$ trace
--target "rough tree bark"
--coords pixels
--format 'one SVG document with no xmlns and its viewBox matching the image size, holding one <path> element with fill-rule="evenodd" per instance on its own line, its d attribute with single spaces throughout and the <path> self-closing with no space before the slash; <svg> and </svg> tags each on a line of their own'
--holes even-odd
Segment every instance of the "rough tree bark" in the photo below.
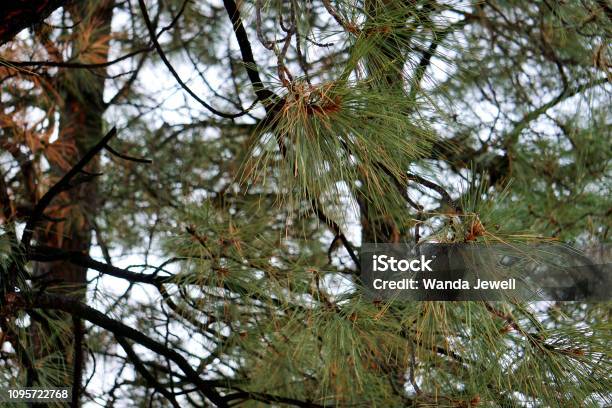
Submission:
<svg viewBox="0 0 612 408">
<path fill-rule="evenodd" d="M 60 121 L 58 141 L 66 148 L 64 159 L 72 165 L 93 145 L 103 136 L 103 115 L 105 108 L 103 97 L 106 69 L 100 68 L 92 71 L 73 71 L 66 69 L 60 73 L 60 90 L 63 96 L 63 104 L 60 114 Z M 35 235 L 38 244 L 70 251 L 89 253 L 92 238 L 93 222 L 99 202 L 95 180 L 91 175 L 97 173 L 100 161 L 97 157 L 84 169 L 90 174 L 83 174 L 90 179 L 63 193 L 53 203 L 47 214 L 54 219 L 40 226 Z M 84 301 L 86 285 L 86 268 L 64 261 L 35 263 L 34 275 L 42 278 L 38 285 L 44 285 L 46 291 L 65 294 Z M 73 397 L 72 406 L 78 406 L 83 367 L 83 348 L 84 326 L 78 318 L 65 322 L 73 328 L 70 338 L 56 339 L 47 350 L 38 340 L 40 327 L 36 326 L 33 333 L 36 352 L 43 355 L 58 350 L 64 350 L 64 364 L 72 368 L 72 379 L 66 379 L 73 387 Z M 73 20 L 80 21 L 79 30 L 91 30 L 91 35 L 88 39 L 88 44 L 105 44 L 110 35 L 114 0 L 104 0 L 97 2 L 79 2 L 66 7 Z M 98 47 L 96 49 L 96 58 L 106 61 L 108 56 L 108 47 Z M 68 170 L 51 162 L 51 171 L 59 178 Z M 61 348 L 57 348 L 59 341 Z"/>
</svg>

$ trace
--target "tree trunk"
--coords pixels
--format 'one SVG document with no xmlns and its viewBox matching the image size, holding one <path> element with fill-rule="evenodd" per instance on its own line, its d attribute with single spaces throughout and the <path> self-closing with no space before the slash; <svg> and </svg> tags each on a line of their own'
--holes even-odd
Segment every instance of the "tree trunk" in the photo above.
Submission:
<svg viewBox="0 0 612 408">
<path fill-rule="evenodd" d="M 103 98 L 105 69 L 71 71 L 67 69 L 60 73 L 64 104 L 60 113 L 60 123 L 58 141 L 65 149 L 64 160 L 72 165 L 103 136 L 103 115 L 105 108 Z M 96 182 L 91 180 L 80 184 L 60 195 L 54 202 L 48 212 L 51 217 L 62 221 L 49 221 L 37 230 L 35 237 L 38 244 L 62 249 L 68 251 L 89 252 L 92 238 L 93 219 L 99 206 Z M 66 384 L 73 384 L 73 405 L 78 407 L 84 356 L 83 344 L 84 326 L 78 318 L 73 320 L 65 316 L 59 317 L 73 329 L 71 335 L 53 339 L 46 348 L 43 344 L 38 325 L 34 330 L 33 339 L 38 359 L 57 350 L 63 350 L 62 362 L 66 368 Z M 99 2 L 78 2 L 68 9 L 74 21 L 81 21 L 79 30 L 92 30 L 86 44 L 75 44 L 74 50 L 85 49 L 95 43 L 95 59 L 107 60 L 109 47 L 98 44 L 108 44 L 114 0 L 103 0 Z M 85 300 L 86 288 L 86 268 L 62 261 L 35 264 L 34 275 L 42 278 L 39 283 L 48 292 L 55 292 Z M 58 179 L 68 170 L 59 163 L 51 163 L 51 170 Z M 99 158 L 95 158 L 85 169 L 89 173 L 98 173 Z"/>
</svg>

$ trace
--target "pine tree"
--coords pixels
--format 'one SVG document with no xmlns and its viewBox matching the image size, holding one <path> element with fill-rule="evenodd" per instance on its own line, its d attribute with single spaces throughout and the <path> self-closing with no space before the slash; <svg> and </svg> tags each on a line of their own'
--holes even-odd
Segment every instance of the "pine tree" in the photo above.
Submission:
<svg viewBox="0 0 612 408">
<path fill-rule="evenodd" d="M 606 1 L 433 0 L 255 0 L 212 2 L 130 0 L 125 2 L 100 0 L 67 4 L 46 17 L 60 2 L 49 2 L 28 32 L 6 34 L 0 53 L 0 286 L 1 384 L 12 386 L 73 386 L 72 407 L 93 402 L 110 406 L 392 406 L 438 407 L 605 406 L 611 403 L 609 302 L 455 302 L 372 300 L 363 289 L 359 255 L 365 243 L 429 243 L 531 246 L 549 243 L 570 245 L 607 263 L 610 221 L 610 44 L 612 10 Z"/>
</svg>

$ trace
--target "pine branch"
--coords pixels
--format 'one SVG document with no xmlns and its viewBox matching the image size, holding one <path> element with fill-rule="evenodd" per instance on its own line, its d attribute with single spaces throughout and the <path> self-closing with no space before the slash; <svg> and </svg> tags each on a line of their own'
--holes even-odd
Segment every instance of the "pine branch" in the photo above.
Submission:
<svg viewBox="0 0 612 408">
<path fill-rule="evenodd" d="M 44 262 L 65 261 L 112 276 L 134 283 L 141 283 L 153 285 L 159 285 L 170 282 L 172 278 L 171 276 L 166 277 L 157 275 L 157 273 L 149 274 L 137 273 L 95 260 L 88 255 L 77 251 L 64 251 L 60 249 L 41 246 L 31 247 L 27 257 L 30 261 Z"/>
</svg>

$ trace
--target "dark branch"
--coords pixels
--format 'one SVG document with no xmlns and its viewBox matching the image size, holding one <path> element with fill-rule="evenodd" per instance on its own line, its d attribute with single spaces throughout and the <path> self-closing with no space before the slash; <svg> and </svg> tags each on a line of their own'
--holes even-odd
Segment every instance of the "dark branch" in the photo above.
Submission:
<svg viewBox="0 0 612 408">
<path fill-rule="evenodd" d="M 55 184 L 49 189 L 37 203 L 32 213 L 27 222 L 21 241 L 25 248 L 28 249 L 36 226 L 43 216 L 44 211 L 55 197 L 63 191 L 71 187 L 70 183 L 73 178 L 84 169 L 85 166 L 105 147 L 106 143 L 116 135 L 116 128 L 113 127 L 98 143 L 94 146 Z"/>
<path fill-rule="evenodd" d="M 76 265 L 95 270 L 99 272 L 135 283 L 141 283 L 155 285 L 160 285 L 169 282 L 172 277 L 160 276 L 156 274 L 149 274 L 137 273 L 95 260 L 86 254 L 76 251 L 65 251 L 55 248 L 41 246 L 37 246 L 31 248 L 28 254 L 28 260 L 40 262 L 66 261 Z"/>
<path fill-rule="evenodd" d="M 264 402 L 269 404 L 278 403 L 282 404 L 286 404 L 294 406 L 306 408 L 321 408 L 324 406 L 307 401 L 302 401 L 291 398 L 276 396 L 264 393 L 240 391 L 236 393 L 228 395 L 225 398 L 228 402 L 238 400 L 244 400 L 248 399 L 256 401 Z"/>
<path fill-rule="evenodd" d="M 176 408 L 180 407 L 173 394 L 162 385 L 157 380 L 147 369 L 139 357 L 126 339 L 120 336 L 116 336 L 117 341 L 125 351 L 128 358 L 132 363 L 138 372 L 144 377 L 148 384 L 165 397 L 166 397 L 171 404 Z"/>
<path fill-rule="evenodd" d="M 87 63 L 64 61 L 19 61 L 5 60 L 6 65 L 18 67 L 55 67 L 79 69 L 87 69 L 104 68 L 128 59 L 139 54 L 154 50 L 153 46 L 141 48 L 121 56 L 113 60 L 97 63 Z"/>
<path fill-rule="evenodd" d="M 176 364 L 190 380 L 207 398 L 219 407 L 228 407 L 227 403 L 209 382 L 201 378 L 184 357 L 174 350 L 163 345 L 141 332 L 118 321 L 112 319 L 105 314 L 78 301 L 67 297 L 47 294 L 28 299 L 24 295 L 14 293 L 7 295 L 6 304 L 10 306 L 27 310 L 31 309 L 60 310 L 78 318 L 86 320 L 93 324 L 111 332 L 116 336 L 128 338 L 156 353 L 167 358 Z"/>
</svg>

